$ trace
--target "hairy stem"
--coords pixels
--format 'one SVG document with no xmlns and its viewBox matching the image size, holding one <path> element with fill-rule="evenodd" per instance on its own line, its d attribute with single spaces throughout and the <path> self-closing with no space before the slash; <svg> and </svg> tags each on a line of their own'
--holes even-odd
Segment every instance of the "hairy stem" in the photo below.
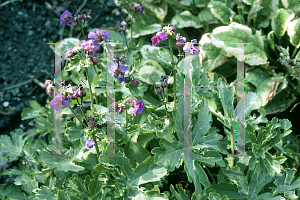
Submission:
<svg viewBox="0 0 300 200">
<path fill-rule="evenodd" d="M 88 82 L 90 93 L 91 105 L 91 109 L 94 116 L 94 109 L 93 96 L 92 92 L 91 83 L 89 78 L 88 69 L 86 69 L 86 71 Z"/>
<path fill-rule="evenodd" d="M 74 115 L 84 127 L 87 127 L 80 119 L 71 107 L 70 108 L 70 109 Z"/>
<path fill-rule="evenodd" d="M 99 164 L 99 160 L 100 154 L 97 142 L 95 134 L 93 130 L 92 129 L 91 135 L 92 133 L 92 138 L 95 144 L 96 151 L 97 155 L 97 161 Z"/>
</svg>

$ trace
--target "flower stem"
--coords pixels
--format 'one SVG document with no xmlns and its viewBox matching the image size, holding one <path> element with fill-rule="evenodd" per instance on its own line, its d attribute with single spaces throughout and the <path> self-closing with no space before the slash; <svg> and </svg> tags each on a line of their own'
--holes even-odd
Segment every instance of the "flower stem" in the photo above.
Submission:
<svg viewBox="0 0 300 200">
<path fill-rule="evenodd" d="M 82 105 L 80 104 L 79 103 L 77 98 L 77 102 L 83 115 L 86 122 L 88 125 L 88 121 L 82 109 Z"/>
<path fill-rule="evenodd" d="M 233 158 L 234 154 L 234 136 L 233 127 L 231 127 L 231 156 L 232 154 L 230 167 L 232 170 L 234 163 L 234 156 Z"/>
<path fill-rule="evenodd" d="M 70 109 L 75 116 L 84 127 L 87 127 L 80 119 L 71 107 L 70 108 Z"/>
<path fill-rule="evenodd" d="M 129 51 L 129 48 L 127 40 L 125 31 L 123 32 L 125 41 L 127 47 L 127 51 Z"/>
<path fill-rule="evenodd" d="M 169 38 L 169 44 L 171 55 L 171 59 L 172 63 L 171 63 L 173 67 L 174 81 L 174 87 L 173 85 L 174 89 L 174 108 L 176 108 L 175 101 L 176 103 L 176 74 L 177 70 L 176 66 L 174 66 L 173 52 L 171 43 L 171 39 L 169 36 L 168 40 Z"/>
<path fill-rule="evenodd" d="M 155 119 L 157 120 L 158 118 L 155 114 L 150 111 L 145 105 L 144 107 L 149 114 Z M 134 96 L 139 100 L 141 100 L 141 98 L 138 98 L 140 97 L 134 95 L 133 91 L 129 88 L 130 91 L 133 96 Z"/>
<path fill-rule="evenodd" d="M 127 130 L 128 125 L 127 114 L 127 109 L 125 109 L 125 122 L 126 122 L 125 127 Z"/>
<path fill-rule="evenodd" d="M 93 130 L 92 129 L 92 133 L 90 134 L 92 134 L 92 138 L 95 144 L 96 151 L 97 155 L 97 161 L 99 164 L 99 160 L 100 154 L 97 142 L 95 134 Z"/>
<path fill-rule="evenodd" d="M 91 85 L 90 79 L 89 78 L 88 69 L 86 69 L 86 71 L 88 82 L 90 93 L 91 105 L 91 109 L 94 116 L 94 110 L 93 97 Z"/>
<path fill-rule="evenodd" d="M 298 48 L 295 47 L 295 48 L 291 57 L 292 58 L 294 58 L 295 54 L 296 55 Z"/>
</svg>

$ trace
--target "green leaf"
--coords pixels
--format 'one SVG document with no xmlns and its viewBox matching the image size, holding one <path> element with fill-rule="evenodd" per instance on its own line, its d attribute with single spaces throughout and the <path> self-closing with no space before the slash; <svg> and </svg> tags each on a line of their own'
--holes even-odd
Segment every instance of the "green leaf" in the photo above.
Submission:
<svg viewBox="0 0 300 200">
<path fill-rule="evenodd" d="M 70 197 L 66 194 L 67 193 L 61 190 L 60 191 L 59 189 L 58 193 L 57 197 L 58 196 L 57 200 L 70 200 Z"/>
<path fill-rule="evenodd" d="M 175 197 L 179 200 L 189 200 L 189 199 L 184 189 L 178 184 L 176 184 L 176 189 L 177 187 L 178 192 L 174 189 L 173 185 L 170 185 L 170 190 Z"/>
<path fill-rule="evenodd" d="M 22 149 L 26 141 L 26 138 L 22 139 L 25 135 L 25 134 L 22 129 L 15 129 L 14 131 L 10 132 L 10 137 L 6 135 L 0 135 L 0 153 L 1 151 L 0 157 L 0 161 L 3 162 L 4 162 L 7 158 L 8 162 L 16 161 L 20 157 L 22 153 Z"/>
<path fill-rule="evenodd" d="M 17 186 L 13 184 L 7 186 L 1 185 L 0 186 L 0 196 L 1 194 L 0 198 L 5 197 L 11 200 L 17 199 L 20 200 L 27 200 L 26 196 L 24 192 L 21 192 L 21 187 L 19 186 Z"/>
<path fill-rule="evenodd" d="M 296 10 L 300 8 L 300 5 L 298 0 L 281 0 L 282 4 L 283 5 L 285 9 L 290 10 Z"/>
<path fill-rule="evenodd" d="M 192 15 L 190 11 L 187 10 L 182 12 L 178 15 L 176 15 L 172 18 L 171 23 L 173 25 L 177 27 L 178 28 L 186 28 L 188 27 L 199 28 L 203 27 L 203 25 L 199 20 L 197 16 Z"/>
<path fill-rule="evenodd" d="M 212 1 L 214 2 L 209 2 L 207 6 L 210 10 L 213 15 L 224 24 L 229 24 L 231 20 L 229 19 L 233 16 L 232 15 L 234 12 L 223 3 L 216 1 Z"/>
<path fill-rule="evenodd" d="M 211 43 L 211 39 L 209 38 L 210 34 L 207 33 L 203 35 L 199 43 L 200 43 L 202 52 L 204 55 L 202 62 L 205 71 L 209 72 L 220 66 L 225 62 L 226 62 L 228 58 L 226 57 L 227 53 L 222 49 L 215 46 Z"/>
<path fill-rule="evenodd" d="M 40 200 L 57 200 L 57 195 L 51 191 L 48 187 L 44 186 L 41 186 L 41 189 L 40 189 L 36 191 L 36 195 L 35 196 Z"/>
<path fill-rule="evenodd" d="M 155 75 L 151 77 L 153 78 L 151 79 L 156 83 L 160 82 L 161 75 L 163 75 L 165 76 L 166 74 L 163 68 L 154 60 L 147 60 L 139 70 L 138 75 L 139 79 L 144 82 L 148 84 L 153 85 L 152 81 L 151 82 L 150 76 L 153 72 L 154 74 Z"/>
<path fill-rule="evenodd" d="M 64 70 L 66 71 L 70 71 L 74 69 L 75 68 L 77 68 L 77 71 L 79 71 L 82 64 L 83 66 L 83 64 L 79 55 L 74 55 L 76 56 L 71 57 L 69 62 L 67 66 L 65 66 Z"/>
<path fill-rule="evenodd" d="M 277 188 L 273 191 L 273 195 L 275 195 L 279 193 L 284 193 L 285 198 L 296 199 L 300 197 L 295 195 L 295 189 L 300 188 L 300 179 L 298 178 L 297 180 L 293 181 L 294 179 L 295 172 L 290 169 L 286 169 L 285 172 L 285 177 L 283 173 L 278 176 L 275 177 L 275 181 L 274 182 L 277 186 Z"/>
<path fill-rule="evenodd" d="M 24 108 L 22 111 L 21 116 L 21 120 L 25 120 L 35 118 L 39 116 L 40 115 L 45 112 L 45 108 L 40 105 L 37 101 L 33 100 L 29 102 L 30 109 L 29 107 Z"/>
<path fill-rule="evenodd" d="M 256 29 L 265 28 L 267 28 L 270 24 L 270 20 L 273 19 L 274 16 L 276 12 L 279 8 L 278 9 L 279 0 L 261 0 L 259 4 L 262 9 L 260 9 L 257 13 L 257 17 L 254 18 L 254 22 Z"/>
<path fill-rule="evenodd" d="M 25 173 L 27 172 L 23 172 L 21 176 L 21 181 L 22 189 L 28 194 L 33 194 L 34 190 L 39 188 L 38 186 L 38 182 L 35 177 L 36 176 L 28 175 Z"/>
<path fill-rule="evenodd" d="M 232 22 L 229 26 L 222 26 L 214 29 L 211 38 L 213 45 L 226 51 L 229 57 L 233 56 L 236 58 L 239 51 L 243 51 L 242 49 L 238 49 L 236 44 L 231 43 L 254 43 L 252 44 L 245 44 L 244 47 L 245 63 L 252 65 L 262 65 L 267 63 L 267 58 L 266 54 L 264 50 L 264 46 L 263 39 L 258 30 L 255 34 L 252 34 L 252 30 L 246 26 Z"/>
<path fill-rule="evenodd" d="M 290 37 L 290 41 L 292 45 L 293 44 L 296 48 L 299 48 L 300 44 L 300 19 L 296 19 L 292 21 L 291 21 L 288 26 L 287 32 Z"/>
<path fill-rule="evenodd" d="M 71 121 L 69 121 L 68 123 L 67 121 L 66 127 L 67 125 L 66 131 L 66 135 L 70 141 L 75 141 L 82 138 L 84 135 L 86 131 L 82 129 L 82 126 L 80 125 L 76 126 L 75 122 Z"/>
<path fill-rule="evenodd" d="M 132 38 L 138 38 L 142 36 L 153 34 L 155 34 L 159 31 L 160 31 L 162 27 L 161 26 L 160 24 L 153 24 L 145 26 L 145 25 L 137 23 L 133 23 L 132 26 Z M 142 27 L 144 28 L 141 28 Z"/>
<path fill-rule="evenodd" d="M 285 33 L 288 27 L 289 21 L 291 21 L 294 17 L 295 16 L 294 13 L 290 13 L 284 9 L 282 8 L 278 10 L 277 11 L 273 19 L 272 20 L 271 27 L 278 39 L 281 39 L 282 37 Z"/>
<path fill-rule="evenodd" d="M 212 14 L 211 10 L 205 7 L 204 9 L 199 12 L 198 17 L 198 18 L 200 21 L 201 22 L 203 21 L 207 23 L 218 23 L 219 20 Z"/>
</svg>

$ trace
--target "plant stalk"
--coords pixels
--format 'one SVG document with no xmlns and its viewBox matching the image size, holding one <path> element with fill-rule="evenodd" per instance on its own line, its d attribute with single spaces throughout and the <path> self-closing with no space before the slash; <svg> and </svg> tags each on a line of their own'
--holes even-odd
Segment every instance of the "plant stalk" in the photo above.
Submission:
<svg viewBox="0 0 300 200">
<path fill-rule="evenodd" d="M 93 130 L 92 129 L 91 135 L 92 133 L 92 138 L 95 144 L 96 151 L 97 155 L 97 161 L 99 164 L 99 160 L 100 154 L 97 142 L 95 134 Z"/>
<path fill-rule="evenodd" d="M 93 96 L 92 92 L 91 83 L 89 78 L 88 69 L 86 69 L 86 71 L 89 87 L 90 93 L 91 105 L 91 109 L 94 116 L 94 109 Z"/>
<path fill-rule="evenodd" d="M 233 158 L 234 154 L 234 137 L 233 133 L 234 135 L 233 128 L 232 126 L 231 129 L 231 156 L 232 154 L 230 167 L 232 170 L 234 163 L 234 156 Z"/>
<path fill-rule="evenodd" d="M 78 100 L 77 98 L 77 102 L 83 115 L 86 122 L 88 125 L 88 121 L 82 109 L 82 105 L 80 105 Z"/>
<path fill-rule="evenodd" d="M 71 107 L 70 108 L 70 109 L 75 116 L 84 127 L 87 127 L 80 119 Z"/>
</svg>

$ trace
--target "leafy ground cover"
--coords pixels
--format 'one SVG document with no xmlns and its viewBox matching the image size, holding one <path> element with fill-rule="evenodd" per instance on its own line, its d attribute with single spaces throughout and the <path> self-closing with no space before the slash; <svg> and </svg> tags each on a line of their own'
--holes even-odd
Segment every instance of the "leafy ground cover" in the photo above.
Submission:
<svg viewBox="0 0 300 200">
<path fill-rule="evenodd" d="M 62 4 L 64 9 L 60 10 L 60 20 L 62 41 L 69 42 L 62 45 L 62 57 L 69 62 L 63 62 L 61 96 L 54 95 L 54 81 L 46 80 L 44 93 L 49 95 L 44 106 L 36 101 L 30 101 L 29 107 L 22 109 L 21 120 L 34 120 L 34 128 L 30 134 L 21 129 L 16 129 L 9 134 L 0 136 L 1 160 L 9 163 L 13 166 L 0 173 L 14 181 L 0 186 L 0 196 L 9 199 L 256 199 L 299 199 L 300 194 L 299 149 L 299 128 L 297 118 L 300 84 L 299 60 L 300 56 L 298 49 L 300 42 L 299 2 L 294 0 L 270 1 L 172 1 L 115 1 L 116 8 L 112 11 L 122 19 L 114 30 L 88 24 L 96 14 L 95 9 L 78 11 L 76 1 Z M 236 88 L 237 58 L 237 42 L 244 42 L 245 70 L 245 91 L 244 154 L 236 155 L 235 141 L 242 141 L 236 134 L 238 123 Z M 54 117 L 59 112 L 61 116 L 62 136 L 58 138 Z M 109 146 L 112 130 L 114 130 L 115 158 Z M 82 35 L 77 39 L 68 37 L 72 28 Z M 109 88 L 115 92 L 114 99 L 109 94 Z M 186 65 L 189 58 L 192 62 L 189 70 Z M 114 49 L 113 57 L 109 49 Z M 107 116 L 107 111 L 115 114 Z M 190 80 L 194 84 L 189 88 Z M 53 46 L 53 53 L 57 53 Z"/>
</svg>

